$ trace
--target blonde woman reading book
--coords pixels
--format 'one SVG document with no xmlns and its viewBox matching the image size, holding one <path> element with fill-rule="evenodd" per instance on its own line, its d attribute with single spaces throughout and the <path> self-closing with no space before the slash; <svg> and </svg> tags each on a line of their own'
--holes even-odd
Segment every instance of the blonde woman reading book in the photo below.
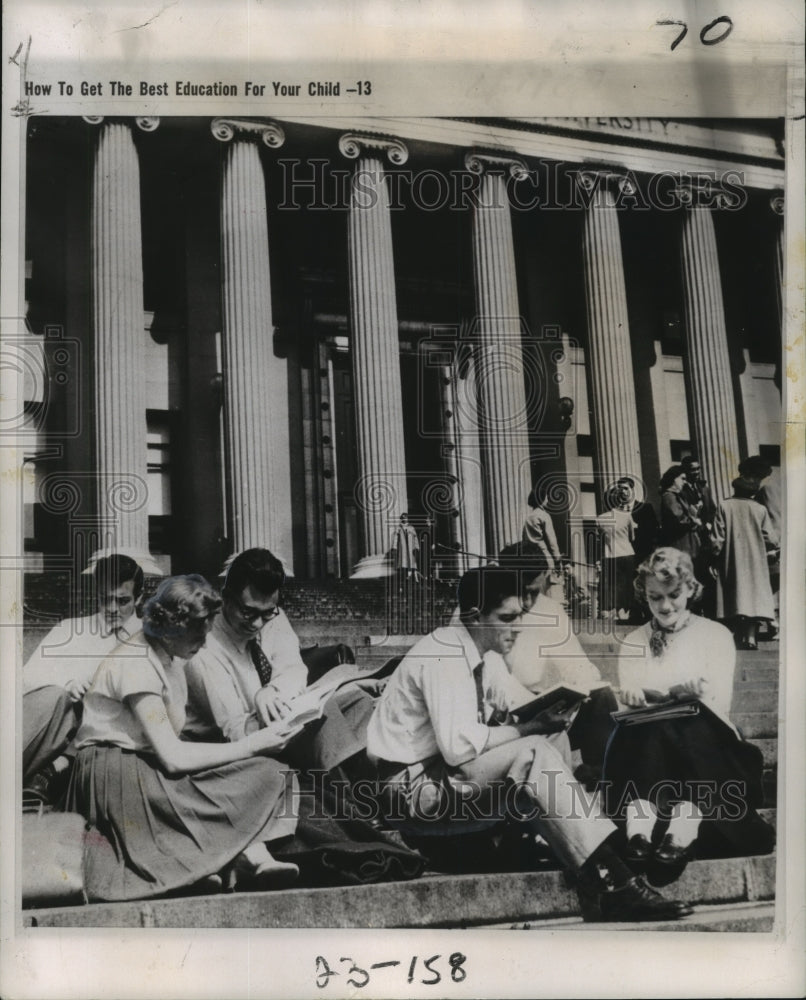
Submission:
<svg viewBox="0 0 806 1000">
<path fill-rule="evenodd" d="M 651 621 L 625 636 L 618 666 L 622 701 L 628 709 L 643 710 L 653 703 L 692 703 L 687 715 L 637 722 L 643 712 L 622 719 L 610 738 L 605 759 L 605 787 L 610 815 L 626 820 L 629 862 L 655 885 L 664 885 L 680 876 L 691 857 L 769 853 L 775 843 L 772 831 L 755 811 L 762 804 L 761 781 L 762 763 L 759 749 L 745 742 L 730 720 L 735 654 L 732 636 L 724 626 L 691 613 L 689 605 L 699 597 L 701 586 L 694 575 L 691 557 L 674 547 L 657 548 L 638 568 L 635 583 L 636 596 L 649 607 Z"/>
</svg>

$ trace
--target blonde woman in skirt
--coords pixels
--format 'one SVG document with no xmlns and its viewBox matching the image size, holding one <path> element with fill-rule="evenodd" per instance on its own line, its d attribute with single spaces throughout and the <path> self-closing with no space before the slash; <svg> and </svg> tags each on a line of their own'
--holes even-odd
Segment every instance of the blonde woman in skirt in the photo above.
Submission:
<svg viewBox="0 0 806 1000">
<path fill-rule="evenodd" d="M 90 836 L 86 864 L 87 895 L 90 900 L 128 900 L 180 892 L 203 882 L 211 889 L 220 884 L 219 872 L 235 869 L 238 888 L 266 888 L 289 884 L 299 874 L 296 866 L 273 858 L 265 842 L 293 834 L 296 824 L 291 808 L 296 794 L 296 775 L 267 755 L 282 748 L 288 738 L 277 725 L 264 728 L 234 743 L 202 743 L 180 741 L 186 702 L 185 661 L 201 649 L 222 601 L 202 576 L 168 577 L 143 609 L 143 629 L 121 645 L 101 664 L 85 697 L 82 723 L 76 737 L 77 756 L 67 806 L 82 813 L 96 830 Z"/>
</svg>

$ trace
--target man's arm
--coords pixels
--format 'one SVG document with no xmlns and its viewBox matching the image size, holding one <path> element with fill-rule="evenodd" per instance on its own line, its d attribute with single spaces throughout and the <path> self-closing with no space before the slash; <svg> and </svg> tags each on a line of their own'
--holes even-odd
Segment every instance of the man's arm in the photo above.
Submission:
<svg viewBox="0 0 806 1000">
<path fill-rule="evenodd" d="M 475 694 L 468 689 L 473 683 L 467 672 L 467 664 L 458 660 L 447 661 L 436 658 L 431 662 L 424 664 L 422 672 L 422 692 L 441 755 L 449 766 L 458 766 L 471 760 L 488 750 L 523 736 L 555 732 L 565 728 L 565 724 L 545 717 L 522 723 L 491 727 L 478 721 L 475 709 Z"/>
<path fill-rule="evenodd" d="M 185 670 L 188 687 L 188 701 L 193 710 L 201 719 L 214 724 L 228 741 L 236 741 L 261 727 L 256 715 L 245 702 L 233 680 L 222 666 L 209 656 L 209 652 L 203 650 L 186 665 Z"/>
</svg>

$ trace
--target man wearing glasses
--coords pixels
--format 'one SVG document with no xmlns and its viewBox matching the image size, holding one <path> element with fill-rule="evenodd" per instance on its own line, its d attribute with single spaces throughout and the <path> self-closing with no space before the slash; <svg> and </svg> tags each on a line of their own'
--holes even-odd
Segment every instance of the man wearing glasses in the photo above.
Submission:
<svg viewBox="0 0 806 1000">
<path fill-rule="evenodd" d="M 237 740 L 254 731 L 273 725 L 283 732 L 285 719 L 292 713 L 291 702 L 306 690 L 310 673 L 317 675 L 344 661 L 342 651 L 351 652 L 347 646 L 322 647 L 319 660 L 306 664 L 302 657 L 298 637 L 278 603 L 285 576 L 281 562 L 267 549 L 253 548 L 238 554 L 229 565 L 222 587 L 223 605 L 204 646 L 187 665 L 188 701 L 184 737 L 195 740 Z M 327 699 L 322 719 L 291 746 L 274 755 L 296 767 L 331 770 L 351 760 L 361 765 L 366 744 L 366 725 L 374 705 L 370 680 L 343 684 Z"/>
<path fill-rule="evenodd" d="M 288 619 L 278 603 L 285 576 L 281 562 L 268 549 L 254 548 L 238 554 L 228 568 L 222 588 L 223 605 L 203 649 L 187 664 L 188 706 L 185 734 L 194 739 L 223 739 L 234 742 L 251 732 L 282 720 L 289 711 L 289 703 L 306 689 L 308 670 L 301 657 L 299 641 Z"/>
<path fill-rule="evenodd" d="M 411 833 L 440 833 L 435 824 L 456 824 L 455 833 L 510 818 L 521 820 L 547 841 L 562 864 L 575 872 L 585 920 L 625 921 L 674 920 L 693 912 L 687 904 L 661 896 L 633 874 L 619 855 L 617 827 L 596 808 L 581 808 L 580 790 L 569 769 L 568 718 L 562 715 L 540 716 L 520 722 L 509 713 L 532 697 L 510 674 L 502 658 L 512 651 L 525 607 L 519 571 L 498 567 L 468 569 L 459 582 L 459 623 L 436 629 L 413 646 L 390 678 L 368 726 L 368 752 L 377 769 L 379 803 L 387 818 Z"/>
</svg>

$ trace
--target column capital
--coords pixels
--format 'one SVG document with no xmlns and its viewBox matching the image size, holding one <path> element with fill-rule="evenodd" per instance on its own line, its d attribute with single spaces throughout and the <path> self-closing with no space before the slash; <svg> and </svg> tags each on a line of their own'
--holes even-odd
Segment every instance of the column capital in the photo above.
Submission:
<svg viewBox="0 0 806 1000">
<path fill-rule="evenodd" d="M 632 177 L 626 174 L 610 168 L 593 168 L 575 172 L 578 182 L 586 193 L 592 193 L 599 187 L 613 190 L 622 195 L 631 196 L 636 193 L 636 186 Z"/>
<path fill-rule="evenodd" d="M 774 193 L 770 198 L 770 207 L 775 214 L 779 216 L 784 216 L 785 200 L 784 193 L 779 191 Z"/>
<path fill-rule="evenodd" d="M 471 151 L 466 154 L 464 160 L 466 169 L 474 174 L 493 173 L 506 173 L 515 181 L 526 179 L 529 173 L 526 163 L 519 157 L 479 151 Z"/>
<path fill-rule="evenodd" d="M 160 118 L 157 116 L 140 116 L 133 118 L 134 122 L 139 129 L 146 132 L 153 132 L 160 126 Z M 131 123 L 132 117 L 82 116 L 83 120 L 90 125 L 99 125 L 105 122 L 115 122 L 127 124 Z"/>
<path fill-rule="evenodd" d="M 363 153 L 372 152 L 385 152 L 390 162 L 395 165 L 400 166 L 406 162 L 409 154 L 407 146 L 400 140 L 394 137 L 375 134 L 350 132 L 342 135 L 337 142 L 340 153 L 349 159 L 358 159 Z"/>
<path fill-rule="evenodd" d="M 671 189 L 672 195 L 682 208 L 736 208 L 736 197 L 732 196 L 718 183 L 709 177 L 694 176 L 682 177 Z"/>
<path fill-rule="evenodd" d="M 229 142 L 236 137 L 252 139 L 259 136 L 264 144 L 271 148 L 279 148 L 285 143 L 285 132 L 276 122 L 268 120 L 261 122 L 247 119 L 218 117 L 211 121 L 211 132 L 216 139 L 222 142 Z"/>
</svg>

